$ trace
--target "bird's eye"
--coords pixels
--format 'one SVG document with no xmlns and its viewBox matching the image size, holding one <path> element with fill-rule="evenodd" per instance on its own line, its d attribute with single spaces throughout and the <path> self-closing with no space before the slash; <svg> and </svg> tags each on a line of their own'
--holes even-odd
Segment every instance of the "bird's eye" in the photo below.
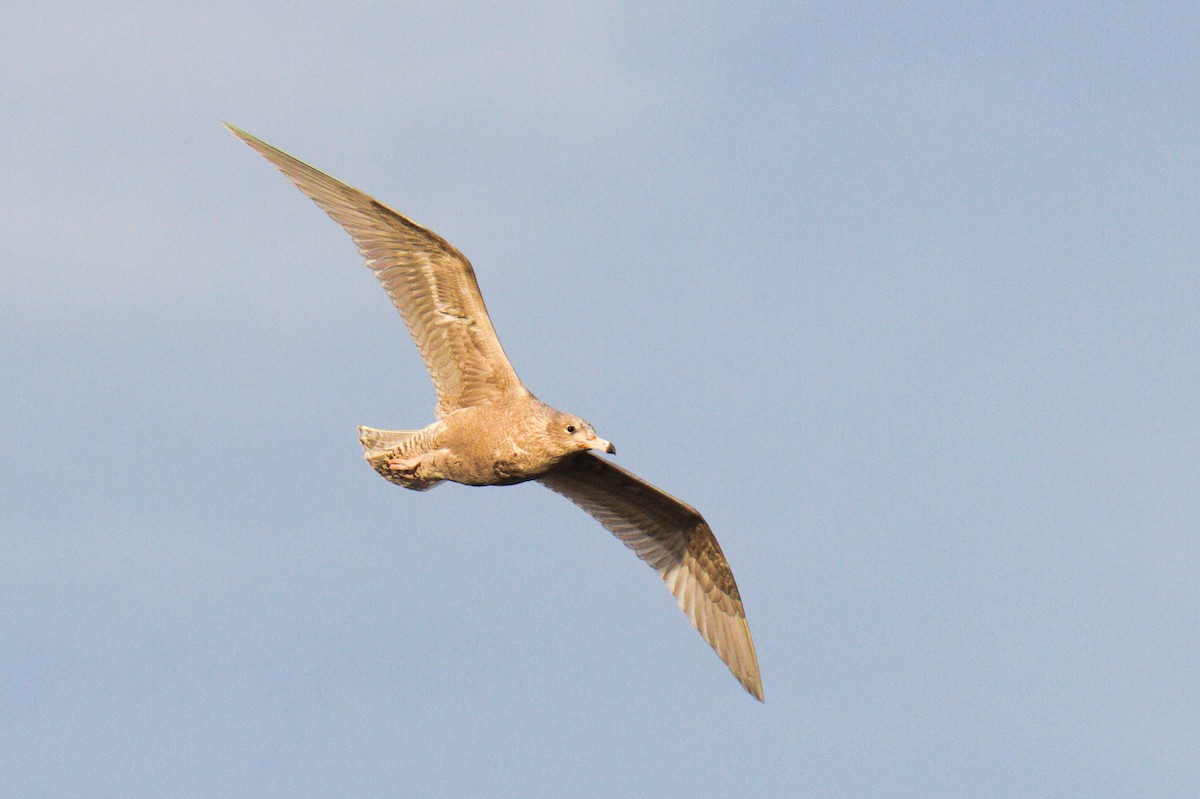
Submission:
<svg viewBox="0 0 1200 799">
<path fill-rule="evenodd" d="M 576 432 L 576 427 L 573 425 L 569 425 L 566 427 L 566 431 L 568 434 L 572 434 Z"/>
</svg>

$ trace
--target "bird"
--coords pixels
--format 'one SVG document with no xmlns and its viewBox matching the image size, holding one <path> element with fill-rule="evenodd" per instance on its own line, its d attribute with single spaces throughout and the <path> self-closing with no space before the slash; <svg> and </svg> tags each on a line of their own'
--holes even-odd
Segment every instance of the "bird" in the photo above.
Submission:
<svg viewBox="0 0 1200 799">
<path fill-rule="evenodd" d="M 436 421 L 416 431 L 358 427 L 367 462 L 387 481 L 420 492 L 447 481 L 473 486 L 505 485 L 535 480 L 583 509 L 656 571 L 697 630 L 751 695 L 763 702 L 762 680 L 742 601 L 732 572 L 711 528 L 696 509 L 605 458 L 617 449 L 581 417 L 554 409 L 534 396 L 519 379 L 496 335 L 470 261 L 445 239 L 363 192 L 320 171 L 226 122 L 228 129 L 277 168 L 348 233 L 402 317 L 432 379 L 437 394 Z"/>
</svg>

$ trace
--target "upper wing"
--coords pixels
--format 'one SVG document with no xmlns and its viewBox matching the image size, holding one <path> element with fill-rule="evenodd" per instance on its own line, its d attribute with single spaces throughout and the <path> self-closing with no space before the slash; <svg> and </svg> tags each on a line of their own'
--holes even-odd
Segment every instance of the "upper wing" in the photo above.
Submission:
<svg viewBox="0 0 1200 799">
<path fill-rule="evenodd" d="M 539 481 L 587 511 L 658 572 L 682 609 L 744 687 L 761 701 L 763 696 L 757 659 L 740 597 L 732 572 L 709 526 L 696 510 L 601 457 L 587 452 L 567 459 Z"/>
<path fill-rule="evenodd" d="M 439 397 L 438 417 L 462 407 L 492 403 L 512 392 L 525 390 L 500 345 L 490 320 L 471 265 L 465 257 L 444 239 L 363 193 L 226 123 L 231 131 L 266 158 L 348 232 L 403 317 L 432 378 Z"/>
</svg>

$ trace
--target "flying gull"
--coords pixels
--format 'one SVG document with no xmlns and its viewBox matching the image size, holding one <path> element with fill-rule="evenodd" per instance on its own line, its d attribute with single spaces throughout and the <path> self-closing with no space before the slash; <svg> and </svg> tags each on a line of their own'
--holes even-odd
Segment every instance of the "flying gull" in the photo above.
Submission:
<svg viewBox="0 0 1200 799">
<path fill-rule="evenodd" d="M 359 430 L 367 461 L 385 479 L 409 489 L 423 491 L 447 480 L 468 485 L 505 485 L 535 480 L 580 506 L 657 571 L 689 619 L 749 693 L 763 700 L 759 667 L 740 596 L 730 568 L 709 525 L 695 509 L 595 453 L 616 454 L 614 445 L 598 436 L 589 422 L 541 403 L 520 381 L 495 334 L 470 262 L 443 238 L 358 190 L 227 124 L 231 131 L 268 160 L 348 232 L 405 321 L 436 387 L 436 421 L 421 430 L 380 430 L 362 426 Z"/>
</svg>

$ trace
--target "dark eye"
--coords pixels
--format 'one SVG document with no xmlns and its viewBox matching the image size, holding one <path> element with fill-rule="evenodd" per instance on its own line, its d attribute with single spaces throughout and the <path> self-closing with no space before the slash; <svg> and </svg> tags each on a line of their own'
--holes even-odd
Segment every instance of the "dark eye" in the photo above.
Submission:
<svg viewBox="0 0 1200 799">
<path fill-rule="evenodd" d="M 568 434 L 572 434 L 576 432 L 576 427 L 573 425 L 569 425 L 566 427 L 566 431 Z"/>
</svg>

